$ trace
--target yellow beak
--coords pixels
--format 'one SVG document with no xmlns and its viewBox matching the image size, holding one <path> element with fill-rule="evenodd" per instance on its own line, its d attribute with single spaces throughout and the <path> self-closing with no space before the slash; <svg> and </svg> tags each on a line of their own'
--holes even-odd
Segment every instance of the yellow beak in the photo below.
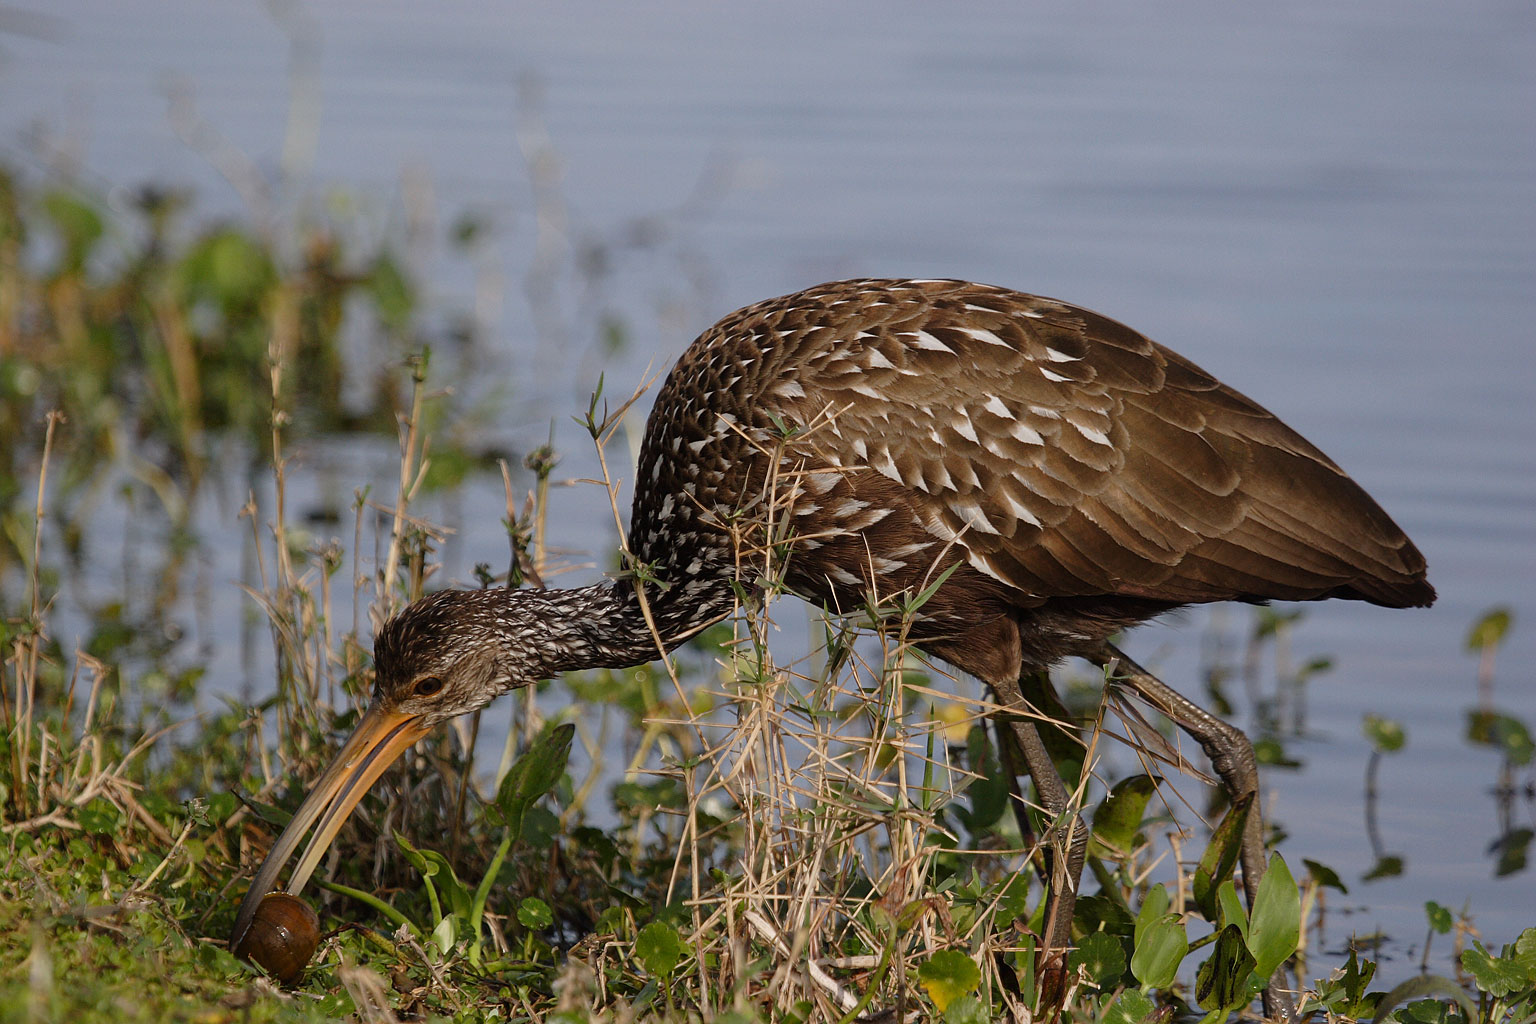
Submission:
<svg viewBox="0 0 1536 1024">
<path fill-rule="evenodd" d="M 256 874 L 238 912 L 230 940 L 230 949 L 236 949 L 253 919 L 261 899 L 274 888 L 275 879 L 312 824 L 316 830 L 292 874 L 284 891 L 297 896 L 352 810 L 377 779 L 407 748 L 430 731 L 420 716 L 384 711 L 371 706 L 329 768 L 324 772 L 271 849 Z"/>
</svg>

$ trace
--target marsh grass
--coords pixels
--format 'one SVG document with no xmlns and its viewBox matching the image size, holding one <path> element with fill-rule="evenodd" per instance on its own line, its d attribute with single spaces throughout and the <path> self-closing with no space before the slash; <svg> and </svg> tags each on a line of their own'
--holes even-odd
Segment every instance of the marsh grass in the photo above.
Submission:
<svg viewBox="0 0 1536 1024">
<path fill-rule="evenodd" d="M 1232 888 L 1212 849 L 1178 823 L 1189 806 L 1157 784 L 1098 779 L 1106 700 L 1076 686 L 1077 800 L 1092 821 L 1095 893 L 1082 897 L 1073 983 L 1061 1008 L 1039 1005 L 1031 975 L 1042 893 L 1030 865 L 1037 852 L 1004 810 L 1012 798 L 982 724 L 992 705 L 912 652 L 903 629 L 921 595 L 887 595 L 850 619 L 814 618 L 810 644 L 788 643 L 778 620 L 807 612 L 781 595 L 783 536 L 771 521 L 741 527 L 745 586 L 737 614 L 658 667 L 578 676 L 513 696 L 497 771 L 475 766 L 476 720 L 424 742 L 362 805 L 322 868 L 327 939 L 301 986 L 283 992 L 226 953 L 222 940 L 247 874 L 354 718 L 372 683 L 368 635 L 387 615 L 434 585 L 434 551 L 445 535 L 415 511 L 433 453 L 421 409 L 432 398 L 427 360 L 409 363 L 411 397 L 398 417 L 399 472 L 393 496 L 357 495 L 350 550 L 334 541 L 300 544 L 286 517 L 287 464 L 279 371 L 273 371 L 272 512 L 246 512 L 262 557 L 252 599 L 265 615 L 279 668 L 279 692 L 261 707 L 210 713 L 180 731 L 125 718 L 117 669 L 52 642 L 42 566 L 51 450 L 44 435 L 26 613 L 7 625 L 4 671 L 4 932 L 0 945 L 0 1020 L 353 1019 L 703 1020 L 1018 1019 L 1132 1020 L 1192 1011 L 1182 944 L 1153 965 L 1153 932 L 1207 943 L 1248 916 L 1225 896 L 1202 908 L 1198 892 Z M 557 579 L 542 532 L 553 502 L 578 497 L 550 485 L 551 453 L 536 457 L 530 495 L 508 494 L 508 565 L 535 579 Z M 575 725 L 576 755 L 507 822 L 497 784 L 547 747 L 555 722 Z M 1346 967 L 1310 991 L 1311 1011 L 1347 1019 L 1389 1001 Z M 608 454 L 625 408 L 599 416 L 588 416 L 616 523 L 623 521 Z M 1461 1002 L 1448 1019 L 1522 1020 L 1523 997 L 1481 990 L 1482 1009 Z M 1158 728 L 1122 709 L 1141 747 Z M 1479 960 L 1490 979 L 1525 953 Z M 472 893 L 480 907 L 464 914 L 458 893 Z"/>
<path fill-rule="evenodd" d="M 303 334 L 335 312 L 275 262 L 253 325 L 241 325 L 240 387 L 216 387 L 217 373 L 139 423 L 175 456 L 138 476 L 166 483 L 209 452 L 209 394 L 238 396 L 241 428 L 258 437 L 263 489 L 243 505 L 256 567 L 246 589 L 269 637 L 277 690 L 254 708 L 227 702 L 199 714 L 145 697 L 145 670 L 129 657 L 65 649 L 56 638 L 49 542 L 68 548 L 81 474 L 102 424 L 78 392 L 94 380 L 54 381 L 4 406 L 5 423 L 21 423 L 6 454 L 2 581 L 21 590 L 4 598 L 0 714 L 0 1021 L 465 1020 L 991 1020 L 1159 1021 L 1204 1010 L 1213 1022 L 1253 1003 L 1240 955 L 1279 912 L 1249 915 L 1230 897 L 1230 812 L 1177 784 L 1188 763 L 1165 727 L 1094 678 L 1071 678 L 1049 722 L 1075 803 L 1092 825 L 1091 891 L 1080 898 L 1072 981 L 1061 1007 L 1042 1005 L 1031 976 L 1042 909 L 1036 840 L 1050 821 L 1022 836 L 1007 805 L 1016 798 L 984 722 L 996 709 L 973 682 L 953 679 L 910 649 L 905 630 L 925 594 L 881 594 L 845 619 L 812 612 L 782 592 L 795 473 L 771 479 L 764 519 L 735 525 L 743 585 L 736 614 L 650 667 L 578 674 L 517 693 L 420 744 L 360 806 L 317 874 L 326 940 L 301 985 L 282 990 L 228 954 L 223 943 L 246 878 L 354 721 L 372 686 L 371 634 L 391 613 L 442 583 L 438 557 L 449 533 L 422 510 L 440 463 L 462 459 L 433 429 L 448 401 L 428 351 L 404 355 L 383 385 L 400 457 L 391 483 L 355 491 L 345 540 L 316 537 L 291 510 L 294 435 L 310 431 Z M 600 479 L 560 481 L 552 446 L 532 452 L 520 473 L 505 465 L 507 572 L 478 568 L 480 583 L 559 583 L 575 558 L 552 547 L 546 526 L 566 503 L 607 501 L 621 539 L 636 394 L 609 408 L 596 393 L 584 417 Z M 47 300 L 50 319 L 0 319 L 0 385 L 13 388 L 49 365 L 42 343 L 74 323 L 79 355 L 107 353 L 124 279 L 95 277 L 91 218 L 66 202 L 55 210 L 67 242 L 54 269 L 28 283 L 0 275 L 0 304 Z M 1262 612 L 1240 640 L 1212 651 L 1206 680 L 1219 704 L 1235 680 L 1257 708 L 1271 764 L 1305 725 L 1305 683 L 1328 665 L 1291 656 L 1287 612 Z M 1400 1021 L 1530 1020 L 1530 943 L 1493 955 L 1443 909 L 1429 924 L 1468 952 L 1468 976 L 1407 1016 L 1414 993 L 1398 995 Z M 1305 1011 L 1330 1020 L 1366 1018 L 1395 999 L 1369 989 L 1371 965 L 1351 958 L 1307 987 Z M 1499 747 L 1510 780 L 1531 761 L 1520 719 L 1491 710 L 1493 630 L 1476 632 L 1483 697 L 1473 741 Z M 208 234 L 186 272 L 207 273 L 251 239 Z M 176 306 L 196 289 L 160 310 L 155 324 L 231 328 L 240 302 L 213 319 Z M 1286 914 L 1299 921 L 1323 906 L 1327 869 L 1309 871 Z M 169 329 L 165 359 L 145 379 L 174 382 L 211 333 L 177 357 Z M 18 259 L 14 238 L 0 221 L 0 259 Z M 541 779 L 509 803 L 506 779 Z M 157 486 L 169 515 L 179 491 Z"/>
</svg>

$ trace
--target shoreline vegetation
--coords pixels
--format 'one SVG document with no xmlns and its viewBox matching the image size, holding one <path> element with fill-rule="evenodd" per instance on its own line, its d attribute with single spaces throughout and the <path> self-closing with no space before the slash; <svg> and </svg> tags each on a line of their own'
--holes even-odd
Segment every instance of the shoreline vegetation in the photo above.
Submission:
<svg viewBox="0 0 1536 1024">
<path fill-rule="evenodd" d="M 481 585 L 551 578 L 565 556 L 546 546 L 559 453 L 541 446 L 513 461 L 475 448 L 459 429 L 482 412 L 454 389 L 477 368 L 474 330 L 432 308 L 398 249 L 331 210 L 283 230 L 197 222 L 187 195 L 141 189 L 126 227 L 76 186 L 26 181 L 0 168 L 0 923 L 0 1021 L 948 1020 L 1217 1021 L 1251 1010 L 1269 973 L 1289 962 L 1303 1020 L 1536 1021 L 1536 926 L 1499 949 L 1478 942 L 1474 913 L 1427 901 L 1421 970 L 1396 963 L 1390 985 L 1377 984 L 1370 938 L 1334 953 L 1315 938 L 1341 879 L 1301 850 L 1276 854 L 1251 914 L 1231 882 L 1242 815 L 1153 759 L 1110 777 L 1101 741 L 1159 727 L 1107 698 L 1100 679 L 1071 678 L 1055 732 L 1057 755 L 1092 825 L 1091 876 L 1078 903 L 1073 982 L 1062 1006 L 1041 1006 L 1031 970 L 1043 892 L 982 719 L 980 690 L 919 659 L 902 643 L 903 604 L 870 608 L 863 623 L 819 621 L 805 650 L 783 651 L 771 545 L 762 556 L 763 593 L 666 662 L 551 681 L 486 709 L 508 738 L 496 765 L 473 760 L 482 715 L 429 737 L 367 797 L 317 874 L 322 946 L 297 986 L 279 986 L 228 953 L 224 940 L 250 872 L 354 721 L 371 687 L 371 631 L 393 611 L 434 588 L 445 531 L 423 512 L 424 498 L 478 474 L 500 474 L 506 494 L 506 571 L 476 567 Z M 174 609 L 198 544 L 190 513 L 201 492 L 234 486 L 251 495 L 230 527 L 250 534 L 249 608 L 270 643 L 276 690 L 251 707 L 203 693 L 206 666 L 177 633 Z M 287 503 L 291 447 L 317 435 L 395 439 L 399 471 L 386 487 L 358 479 L 350 517 L 308 524 Z M 1263 672 L 1271 718 L 1300 716 L 1306 681 L 1329 670 L 1327 658 L 1295 661 L 1287 643 L 1296 609 L 1261 609 L 1209 658 L 1211 691 Z M 1495 701 L 1496 654 L 1514 619 L 1495 608 L 1470 628 L 1479 691 L 1466 736 L 1502 758 L 1497 784 L 1512 805 L 1535 780 L 1530 729 Z M 58 640 L 59 595 L 100 553 L 89 536 L 109 508 L 138 526 L 139 597 L 84 603 L 87 635 L 76 650 Z M 629 396 L 597 394 L 583 415 L 617 524 Z M 1391 718 L 1369 716 L 1366 791 L 1408 738 Z M 1524 872 L 1532 835 L 1513 823 L 1499 839 L 1497 871 Z M 1258 741 L 1262 760 L 1287 763 L 1282 727 Z M 1430 948 L 1455 950 L 1454 972 L 1429 972 Z M 1403 869 L 1373 834 L 1381 874 Z M 472 246 L 467 220 L 449 234 Z"/>
</svg>

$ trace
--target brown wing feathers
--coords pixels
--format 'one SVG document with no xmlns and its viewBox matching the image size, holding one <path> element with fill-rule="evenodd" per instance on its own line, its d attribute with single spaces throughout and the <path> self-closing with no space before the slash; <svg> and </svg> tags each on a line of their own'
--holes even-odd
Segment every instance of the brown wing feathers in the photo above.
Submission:
<svg viewBox="0 0 1536 1024">
<path fill-rule="evenodd" d="M 800 543 L 789 564 L 793 585 L 843 608 L 857 606 L 870 586 L 885 593 L 924 586 L 938 568 L 961 563 L 933 613 L 952 618 L 1010 608 L 1038 653 L 1055 656 L 1083 638 L 1191 601 L 1352 597 L 1398 607 L 1432 602 L 1422 556 L 1384 512 L 1328 458 L 1260 406 L 1126 326 L 1067 303 L 961 282 L 856 281 L 833 283 L 743 309 L 710 329 L 686 352 L 660 391 L 642 451 L 631 538 L 641 559 L 686 575 L 733 563 L 719 524 L 761 502 L 766 480 L 786 474 L 803 482 L 790 514 Z M 785 425 L 802 428 L 776 462 Z"/>
<path fill-rule="evenodd" d="M 1259 406 L 1126 326 L 1065 304 L 978 286 L 926 285 L 920 289 L 893 287 L 898 294 L 883 316 L 870 316 L 806 384 L 851 407 L 838 422 L 844 442 L 862 441 L 866 464 L 919 492 L 914 500 L 941 535 L 958 535 L 983 569 L 1031 596 L 1115 594 L 1182 601 L 1353 596 L 1393 605 L 1425 603 L 1433 593 L 1423 581 L 1423 558 L 1366 494 L 1315 448 Z M 861 457 L 850 448 L 839 462 L 857 466 Z M 825 347 L 833 337 L 824 334 L 805 343 Z"/>
</svg>

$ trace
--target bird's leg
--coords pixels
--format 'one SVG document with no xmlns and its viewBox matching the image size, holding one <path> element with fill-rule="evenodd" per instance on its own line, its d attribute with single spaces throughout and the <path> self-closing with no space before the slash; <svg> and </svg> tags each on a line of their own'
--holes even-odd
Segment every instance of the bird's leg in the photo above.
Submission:
<svg viewBox="0 0 1536 1024">
<path fill-rule="evenodd" d="M 1200 744 L 1233 802 L 1259 789 L 1256 760 L 1252 745 L 1245 733 L 1203 709 L 1164 683 L 1112 645 L 1105 643 L 1103 655 L 1092 660 L 1109 671 L 1111 683 L 1128 687 L 1176 724 Z M 1243 869 L 1243 885 L 1250 907 L 1265 869 L 1262 821 L 1255 802 L 1255 811 L 1249 814 L 1241 842 L 1240 857 Z"/>
<path fill-rule="evenodd" d="M 1026 798 L 1020 781 L 1030 773 L 1019 749 L 1011 723 L 1003 721 L 1000 717 L 993 720 L 994 733 L 999 754 L 1000 764 L 1008 779 L 1011 806 L 1024 848 L 1031 848 L 1035 843 L 1036 837 L 1033 823 L 1028 816 Z"/>
<path fill-rule="evenodd" d="M 1035 845 L 1036 837 L 1033 824 L 1030 819 L 1020 780 L 1028 774 L 1028 768 L 1020 751 L 1010 724 L 997 717 L 992 722 L 1001 767 L 1007 777 L 1010 797 L 1010 803 L 1024 848 L 1029 849 Z M 1049 869 L 1032 857 L 1030 862 L 1036 864 L 1043 885 L 1049 885 Z"/>
<path fill-rule="evenodd" d="M 1029 710 L 1016 680 L 992 685 L 1006 708 L 1017 709 L 1018 714 L 1007 716 L 1006 721 L 1032 779 L 1041 803 L 1050 821 L 1048 859 L 1049 874 L 1040 960 L 1039 985 L 1043 1007 L 1057 1003 L 1065 991 L 1067 950 L 1070 946 L 1073 912 L 1086 852 L 1088 833 L 1077 815 L 1070 810 L 1068 792 L 1033 722 L 1021 716 Z"/>
<path fill-rule="evenodd" d="M 1259 809 L 1257 761 L 1251 741 L 1243 731 L 1216 717 L 1161 681 L 1107 641 L 1092 661 L 1108 671 L 1110 682 L 1128 687 L 1181 728 L 1201 745 L 1233 802 L 1252 793 L 1255 798 L 1245 823 L 1240 848 L 1244 891 L 1251 911 L 1265 867 L 1262 813 Z M 1265 1016 L 1289 1020 L 1294 1012 L 1283 990 L 1283 972 L 1277 972 L 1264 993 Z"/>
</svg>

